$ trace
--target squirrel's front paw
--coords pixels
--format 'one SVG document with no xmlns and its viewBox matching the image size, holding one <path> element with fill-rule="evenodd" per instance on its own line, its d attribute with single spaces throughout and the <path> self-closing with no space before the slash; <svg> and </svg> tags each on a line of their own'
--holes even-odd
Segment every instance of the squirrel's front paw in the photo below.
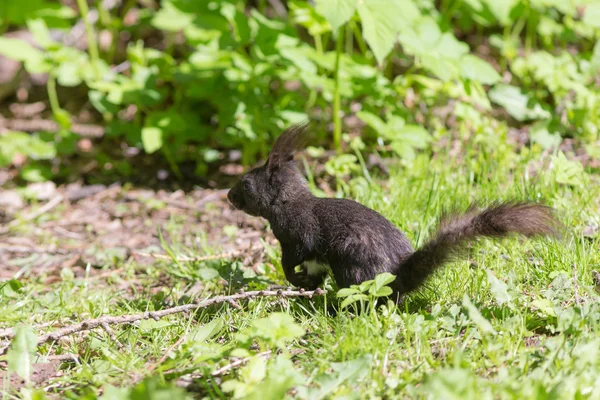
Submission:
<svg viewBox="0 0 600 400">
<path fill-rule="evenodd" d="M 315 290 L 321 283 L 323 279 L 315 279 L 315 276 L 311 276 L 305 273 L 296 273 L 294 277 L 291 279 L 288 278 L 288 281 L 298 288 L 302 288 L 306 290 Z"/>
</svg>

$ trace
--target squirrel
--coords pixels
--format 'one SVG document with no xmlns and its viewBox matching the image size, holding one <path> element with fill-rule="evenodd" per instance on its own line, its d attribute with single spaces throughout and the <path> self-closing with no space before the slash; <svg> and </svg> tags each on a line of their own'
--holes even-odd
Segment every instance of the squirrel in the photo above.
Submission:
<svg viewBox="0 0 600 400">
<path fill-rule="evenodd" d="M 330 269 L 338 288 L 345 288 L 374 278 L 378 273 L 389 272 L 397 277 L 390 285 L 397 302 L 405 294 L 419 288 L 429 276 L 446 263 L 463 257 L 470 241 L 479 237 L 500 238 L 515 233 L 528 237 L 543 236 L 558 236 L 560 226 L 551 207 L 534 203 L 513 201 L 494 204 L 480 211 L 474 204 L 462 213 L 453 212 L 442 216 L 437 230 L 425 244 L 415 250 L 405 235 L 394 225 L 379 213 L 352 200 L 346 199 L 320 198 L 313 195 L 304 177 L 294 162 L 294 153 L 303 146 L 308 124 L 292 125 L 282 133 L 276 141 L 265 164 L 246 173 L 228 193 L 228 199 L 235 208 L 253 216 L 259 216 L 268 220 L 275 236 L 282 246 L 281 264 L 286 278 L 293 286 L 309 290 L 317 289 Z M 296 271 L 297 266 L 303 266 L 300 272 Z"/>
</svg>

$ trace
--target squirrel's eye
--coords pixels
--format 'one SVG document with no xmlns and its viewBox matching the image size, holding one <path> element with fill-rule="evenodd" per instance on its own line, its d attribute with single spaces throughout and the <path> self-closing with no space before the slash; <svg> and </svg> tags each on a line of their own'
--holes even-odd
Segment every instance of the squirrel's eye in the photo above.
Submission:
<svg viewBox="0 0 600 400">
<path fill-rule="evenodd" d="M 248 190 L 251 189 L 252 186 L 250 181 L 248 180 L 243 180 L 242 182 L 242 186 L 244 190 Z"/>
</svg>

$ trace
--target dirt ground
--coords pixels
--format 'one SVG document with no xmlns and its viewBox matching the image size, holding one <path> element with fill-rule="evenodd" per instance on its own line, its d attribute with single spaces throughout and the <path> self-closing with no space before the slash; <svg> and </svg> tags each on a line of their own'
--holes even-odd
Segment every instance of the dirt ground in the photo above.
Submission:
<svg viewBox="0 0 600 400">
<path fill-rule="evenodd" d="M 270 236 L 266 231 L 266 222 L 258 218 L 249 217 L 231 207 L 226 198 L 227 190 L 197 189 L 187 193 L 124 187 L 120 184 L 83 186 L 76 184 L 58 187 L 48 183 L 29 185 L 25 191 L 6 190 L 0 189 L 0 279 L 8 279 L 33 273 L 39 275 L 45 272 L 59 272 L 63 267 L 85 266 L 89 263 L 97 273 L 114 259 L 125 261 L 133 257 L 139 263 L 151 263 L 153 258 L 143 255 L 149 253 L 164 253 L 160 243 L 159 230 L 168 242 L 196 249 L 199 236 L 215 251 L 229 252 L 249 247 Z"/>
</svg>

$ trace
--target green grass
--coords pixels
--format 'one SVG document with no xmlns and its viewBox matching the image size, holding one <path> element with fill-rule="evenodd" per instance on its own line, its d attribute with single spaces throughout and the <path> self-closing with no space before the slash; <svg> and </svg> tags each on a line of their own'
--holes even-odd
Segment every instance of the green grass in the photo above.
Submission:
<svg viewBox="0 0 600 400">
<path fill-rule="evenodd" d="M 469 144 L 459 159 L 419 156 L 411 167 L 396 168 L 382 184 L 351 180 L 348 195 L 381 212 L 407 233 L 413 243 L 421 243 L 434 228 L 437 216 L 448 206 L 513 198 L 546 202 L 556 208 L 567 230 L 562 241 L 547 240 L 527 241 L 519 238 L 475 243 L 469 260 L 450 264 L 397 307 L 390 304 L 374 312 L 352 307 L 332 313 L 339 303 L 331 290 L 325 298 L 283 300 L 263 298 L 240 302 L 241 309 L 225 304 L 161 319 L 112 327 L 123 349 L 102 329 L 65 338 L 57 345 L 42 345 L 34 361 L 43 362 L 47 354 L 79 354 L 79 363 L 62 362 L 62 376 L 32 386 L 48 389 L 49 396 L 93 399 L 103 391 L 107 398 L 134 398 L 134 393 L 163 390 L 172 398 L 228 398 L 235 394 L 252 398 L 279 398 L 282 393 L 299 398 L 360 398 L 517 399 L 600 398 L 600 305 L 593 289 L 592 272 L 600 264 L 599 239 L 582 236 L 585 225 L 598 226 L 600 191 L 597 176 L 584 173 L 581 185 L 561 183 L 559 161 L 542 156 L 538 150 L 488 152 Z M 205 275 L 197 272 L 214 267 L 226 276 L 231 269 L 241 268 L 239 262 L 225 260 L 202 263 L 157 262 L 151 267 L 141 268 L 132 262 L 108 267 L 122 270 L 104 279 L 77 278 L 68 269 L 53 284 L 43 275 L 20 280 L 21 289 L 6 284 L 0 292 L 0 322 L 7 327 L 26 321 L 35 324 L 60 320 L 62 325 L 100 316 L 130 314 L 191 302 L 186 291 Z M 278 262 L 278 247 L 268 250 L 264 275 L 254 285 L 285 284 Z M 201 298 L 227 293 L 232 290 L 212 279 L 202 285 Z M 214 378 L 210 374 L 238 358 L 249 357 L 249 364 L 237 366 Z M 172 387 L 181 375 L 196 377 L 185 392 Z M 5 382 L 5 398 L 27 398 L 27 391 L 13 392 Z M 198 234 L 199 252 L 216 252 L 203 246 L 203 234 Z M 183 340 L 157 365 L 162 356 L 183 336 Z M 184 249 L 177 243 L 171 244 L 176 253 Z M 166 229 L 176 231 L 178 225 L 174 222 Z M 535 165 L 539 173 L 527 173 Z M 271 354 L 254 356 L 269 350 Z"/>
</svg>

